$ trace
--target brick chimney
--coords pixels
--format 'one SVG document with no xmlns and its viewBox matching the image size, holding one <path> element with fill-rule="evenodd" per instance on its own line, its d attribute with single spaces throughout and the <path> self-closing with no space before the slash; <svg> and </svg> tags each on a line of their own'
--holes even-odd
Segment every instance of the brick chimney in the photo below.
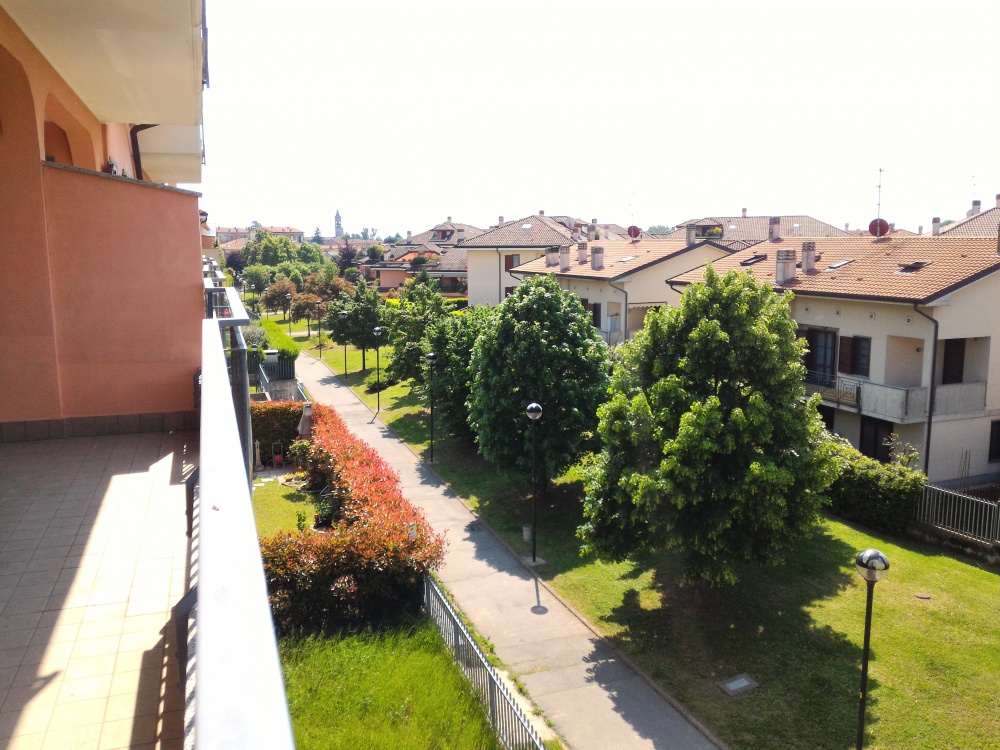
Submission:
<svg viewBox="0 0 1000 750">
<path fill-rule="evenodd" d="M 686 243 L 688 247 L 693 246 L 696 241 L 697 226 L 694 224 L 687 224 L 686 227 Z"/>
<path fill-rule="evenodd" d="M 538 215 L 540 216 L 544 216 L 545 214 L 544 210 L 539 210 Z"/>
<path fill-rule="evenodd" d="M 769 220 L 769 232 L 768 239 L 773 242 L 780 239 L 780 217 L 772 216 Z"/>
<path fill-rule="evenodd" d="M 601 270 L 604 266 L 604 247 L 600 246 L 596 246 L 592 249 L 591 266 L 593 270 Z"/>
<path fill-rule="evenodd" d="M 940 234 L 941 225 L 941 221 L 940 217 L 934 217 L 932 220 L 932 236 L 936 236 Z"/>
<path fill-rule="evenodd" d="M 804 274 L 811 271 L 814 269 L 816 253 L 815 246 L 815 241 L 805 241 L 802 245 L 801 267 Z"/>
<path fill-rule="evenodd" d="M 567 272 L 570 268 L 570 245 L 564 245 L 559 248 L 559 260 L 560 272 Z"/>
<path fill-rule="evenodd" d="M 1000 194 L 997 194 L 996 197 L 996 207 L 999 208 L 1000 208 Z"/>
<path fill-rule="evenodd" d="M 451 216 L 447 216 L 446 224 L 447 223 L 452 223 L 452 218 Z"/>
<path fill-rule="evenodd" d="M 746 218 L 747 216 L 747 208 L 743 207 L 745 208 L 742 208 L 742 218 Z"/>
<path fill-rule="evenodd" d="M 559 246 L 552 246 L 546 249 L 546 267 L 553 267 L 559 264 Z"/>
<path fill-rule="evenodd" d="M 500 226 L 504 224 L 504 218 L 501 214 L 499 217 L 498 224 L 498 226 Z"/>
<path fill-rule="evenodd" d="M 923 229 L 924 229 L 923 225 L 919 225 L 921 226 L 918 226 L 918 235 L 922 235 L 923 233 Z"/>
<path fill-rule="evenodd" d="M 406 244 L 410 244 L 411 242 L 412 233 L 409 229 L 407 232 L 406 240 Z"/>
<path fill-rule="evenodd" d="M 895 232 L 895 225 L 892 221 L 889 225 L 888 233 L 892 233 Z"/>
<path fill-rule="evenodd" d="M 845 232 L 849 232 L 849 223 L 847 223 L 845 222 L 844 228 Z"/>
<path fill-rule="evenodd" d="M 594 241 L 597 227 L 596 222 L 596 218 L 587 226 L 587 237 L 588 241 Z"/>
<path fill-rule="evenodd" d="M 794 248 L 780 248 L 777 252 L 776 281 L 779 284 L 784 284 L 789 281 L 794 279 L 796 275 L 796 261 Z"/>
<path fill-rule="evenodd" d="M 971 216 L 979 214 L 981 211 L 981 200 L 974 200 L 972 203 L 972 208 L 969 214 Z"/>
<path fill-rule="evenodd" d="M 586 242 L 579 242 L 577 248 L 578 246 L 578 263 L 586 263 L 587 259 L 588 243 Z"/>
</svg>

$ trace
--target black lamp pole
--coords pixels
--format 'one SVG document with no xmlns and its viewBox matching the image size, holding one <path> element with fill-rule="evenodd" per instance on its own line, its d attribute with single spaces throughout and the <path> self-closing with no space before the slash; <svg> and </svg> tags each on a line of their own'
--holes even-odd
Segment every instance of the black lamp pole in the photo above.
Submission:
<svg viewBox="0 0 1000 750">
<path fill-rule="evenodd" d="M 538 403 L 532 402 L 526 407 L 526 413 L 531 421 L 532 435 L 532 562 L 536 562 L 537 536 L 537 490 L 536 467 L 537 445 L 536 434 L 538 421 L 542 415 L 542 408 Z"/>
<path fill-rule="evenodd" d="M 377 404 L 376 417 L 380 411 L 380 393 L 381 389 L 380 384 L 380 336 L 382 332 L 382 327 L 375 327 L 373 330 L 376 342 L 377 372 Z"/>
<path fill-rule="evenodd" d="M 291 327 L 290 306 L 292 297 L 291 293 L 286 293 L 286 315 L 288 326 L 289 336 L 291 336 Z"/>
<path fill-rule="evenodd" d="M 320 360 L 322 361 L 322 301 L 316 301 L 317 314 L 318 336 L 318 347 Z"/>
<path fill-rule="evenodd" d="M 433 464 L 434 458 L 434 400 L 433 377 L 434 364 L 436 360 L 436 353 L 430 352 L 424 356 L 428 363 L 428 373 L 430 396 L 430 457 L 429 462 Z"/>
<path fill-rule="evenodd" d="M 346 324 L 348 313 L 346 310 L 341 310 L 339 314 L 341 318 L 342 326 L 344 329 L 342 332 L 344 336 L 344 374 L 345 380 L 347 373 L 347 345 Z"/>
<path fill-rule="evenodd" d="M 883 553 L 875 549 L 867 549 L 859 554 L 856 559 L 856 568 L 867 584 L 867 596 L 861 679 L 856 742 L 856 750 L 863 750 L 866 707 L 867 687 L 873 595 L 875 583 L 885 577 L 889 568 L 889 562 Z"/>
</svg>

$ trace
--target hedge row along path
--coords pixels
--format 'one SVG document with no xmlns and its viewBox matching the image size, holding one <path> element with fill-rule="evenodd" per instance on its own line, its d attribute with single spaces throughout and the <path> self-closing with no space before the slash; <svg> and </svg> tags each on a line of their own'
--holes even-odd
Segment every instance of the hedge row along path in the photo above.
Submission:
<svg viewBox="0 0 1000 750">
<path fill-rule="evenodd" d="M 665 695 L 655 688 L 538 579 L 531 569 L 493 535 L 446 485 L 354 395 L 323 363 L 304 354 L 298 358 L 297 374 L 315 401 L 335 408 L 352 432 L 373 447 L 399 474 L 404 497 L 423 511 L 434 530 L 447 536 L 446 559 L 438 574 L 460 608 L 494 647 L 496 654 L 521 682 L 569 747 L 578 750 L 617 748 L 670 748 L 674 750 L 715 750 L 723 746 Z"/>
</svg>

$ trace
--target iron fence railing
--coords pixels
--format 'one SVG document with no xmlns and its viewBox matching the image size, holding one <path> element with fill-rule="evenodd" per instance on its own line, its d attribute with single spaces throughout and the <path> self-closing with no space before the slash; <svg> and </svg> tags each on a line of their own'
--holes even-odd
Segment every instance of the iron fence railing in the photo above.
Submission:
<svg viewBox="0 0 1000 750">
<path fill-rule="evenodd" d="M 453 655 L 487 709 L 491 723 L 504 746 L 510 750 L 544 750 L 543 742 L 494 669 L 458 617 L 439 587 L 430 576 L 425 576 L 424 605 L 427 613 L 436 624 Z"/>
<path fill-rule="evenodd" d="M 1000 545 L 1000 503 L 960 493 L 932 485 L 926 485 L 916 513 L 916 519 L 920 522 L 990 545 Z"/>
<path fill-rule="evenodd" d="M 819 392 L 825 400 L 840 404 L 844 404 L 861 408 L 861 382 L 855 379 L 842 377 L 831 373 L 818 371 L 808 371 L 805 382 L 811 392 Z"/>
</svg>

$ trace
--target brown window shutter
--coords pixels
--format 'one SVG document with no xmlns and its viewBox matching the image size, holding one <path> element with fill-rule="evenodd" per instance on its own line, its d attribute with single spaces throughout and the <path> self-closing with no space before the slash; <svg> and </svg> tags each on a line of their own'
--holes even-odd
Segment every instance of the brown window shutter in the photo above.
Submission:
<svg viewBox="0 0 1000 750">
<path fill-rule="evenodd" d="M 514 267 L 514 255 L 504 255 L 504 268 L 508 271 Z"/>
<path fill-rule="evenodd" d="M 854 374 L 854 340 L 852 337 L 844 336 L 840 340 L 839 353 L 838 372 L 848 374 Z"/>
<path fill-rule="evenodd" d="M 942 370 L 942 384 L 954 384 L 963 382 L 964 372 L 965 344 L 965 339 L 946 339 L 944 342 L 944 352 Z"/>
<path fill-rule="evenodd" d="M 509 287 L 505 287 L 504 292 L 504 296 L 506 297 L 511 295 L 514 291 L 515 287 L 511 286 Z"/>
<path fill-rule="evenodd" d="M 588 298 L 584 298 L 580 298 L 581 303 L 585 310 L 589 310 L 589 302 Z"/>
</svg>

